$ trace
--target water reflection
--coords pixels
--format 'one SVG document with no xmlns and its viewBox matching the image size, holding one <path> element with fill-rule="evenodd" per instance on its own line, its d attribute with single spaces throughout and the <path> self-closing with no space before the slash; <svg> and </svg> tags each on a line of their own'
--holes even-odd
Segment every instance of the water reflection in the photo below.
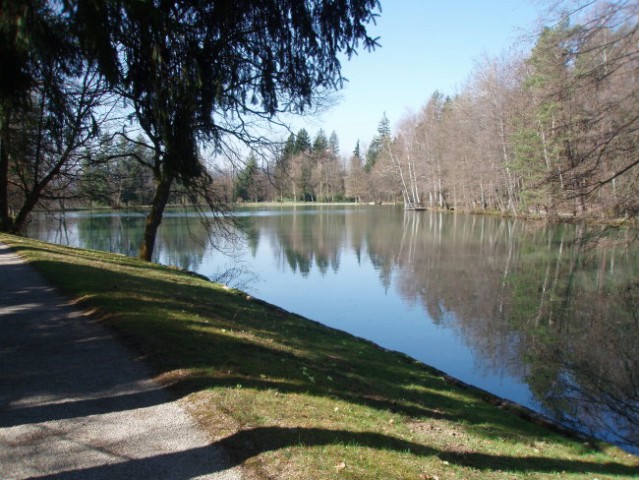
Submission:
<svg viewBox="0 0 639 480">
<path fill-rule="evenodd" d="M 156 260 L 201 273 L 252 291 L 266 300 L 407 353 L 472 383 L 541 411 L 570 426 L 620 444 L 636 452 L 639 439 L 639 259 L 636 250 L 618 246 L 594 247 L 578 242 L 585 232 L 573 226 L 548 226 L 498 218 L 403 211 L 396 208 L 298 208 L 244 211 L 237 234 L 245 240 L 242 249 L 230 259 L 211 249 L 211 230 L 190 216 L 176 215 L 167 218 L 159 231 Z M 55 224 L 37 224 L 29 234 L 51 241 L 134 255 L 141 239 L 143 219 L 140 215 L 75 215 Z"/>
<path fill-rule="evenodd" d="M 321 275 L 325 275 L 330 270 L 337 272 L 340 266 L 340 253 L 347 216 L 322 214 L 317 215 L 301 212 L 300 214 L 288 215 L 280 215 L 272 217 L 261 217 L 256 219 L 257 230 L 267 230 L 274 233 L 272 247 L 275 258 L 280 262 L 285 260 L 292 272 L 298 272 L 304 277 L 308 276 L 314 263 Z"/>
</svg>

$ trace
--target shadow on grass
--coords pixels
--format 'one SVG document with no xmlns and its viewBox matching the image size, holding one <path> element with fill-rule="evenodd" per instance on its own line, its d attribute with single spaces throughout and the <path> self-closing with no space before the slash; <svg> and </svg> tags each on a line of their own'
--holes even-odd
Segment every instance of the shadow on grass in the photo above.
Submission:
<svg viewBox="0 0 639 480">
<path fill-rule="evenodd" d="M 451 464 L 483 470 L 501 470 L 505 472 L 524 473 L 530 472 L 580 474 L 600 474 L 617 475 L 632 479 L 637 473 L 637 468 L 616 464 L 602 464 L 573 460 L 562 460 L 540 457 L 516 458 L 506 456 L 473 453 L 461 454 L 442 451 L 392 437 L 375 433 L 305 428 L 262 427 L 239 432 L 224 439 L 211 446 L 197 448 L 179 452 L 140 459 L 133 459 L 120 463 L 103 465 L 36 477 L 41 480 L 71 480 L 125 478 L 165 478 L 167 472 L 171 472 L 171 479 L 182 480 L 223 471 L 241 464 L 247 460 L 263 453 L 296 446 L 313 447 L 336 445 L 355 445 L 366 448 L 412 454 L 423 457 L 436 457 Z"/>
<path fill-rule="evenodd" d="M 427 457 L 434 456 L 452 464 L 484 470 L 499 470 L 515 472 L 541 472 L 548 473 L 555 472 L 623 475 L 629 478 L 638 473 L 637 468 L 613 463 L 602 464 L 576 460 L 567 460 L 542 457 L 529 457 L 523 458 L 477 453 L 458 453 L 444 451 L 378 433 L 306 428 L 261 427 L 242 431 L 223 439 L 220 443 L 227 448 L 237 463 L 242 463 L 252 457 L 262 453 L 297 446 L 312 447 L 334 445 L 353 445 L 380 450 L 387 450 Z"/>
<path fill-rule="evenodd" d="M 40 260 L 33 263 L 68 293 L 91 292 L 97 296 L 89 301 L 91 307 L 108 308 L 113 315 L 109 322 L 132 344 L 143 351 L 161 373 L 184 369 L 194 372 L 191 377 L 174 385 L 174 392 L 184 395 L 207 388 L 232 387 L 238 384 L 260 390 L 275 389 L 282 392 L 331 397 L 373 408 L 417 418 L 441 418 L 473 425 L 492 425 L 498 436 L 511 431 L 515 441 L 517 436 L 548 437 L 555 434 L 549 430 L 536 427 L 481 401 L 475 393 L 451 386 L 435 372 L 402 355 L 383 351 L 371 343 L 321 325 L 257 301 L 247 299 L 245 295 L 212 288 L 186 275 L 179 282 L 158 277 L 156 266 L 148 269 L 150 276 L 139 276 L 121 268 L 114 270 Z M 613 463 L 605 464 L 537 457 L 522 458 L 487 454 L 446 452 L 380 434 L 314 429 L 263 427 L 239 432 L 222 441 L 222 445 L 232 450 L 237 464 L 262 452 L 303 444 L 307 446 L 347 443 L 430 456 L 436 455 L 443 460 L 480 469 L 553 472 L 558 471 L 604 473 L 628 475 L 636 473 L 636 469 Z M 490 436 L 491 429 L 477 428 L 477 434 Z"/>
<path fill-rule="evenodd" d="M 184 395 L 205 388 L 234 386 L 240 383 L 248 387 L 335 397 L 375 408 L 417 417 L 426 416 L 441 418 L 449 417 L 444 409 L 462 409 L 464 404 L 434 391 L 415 393 L 405 388 L 404 382 L 420 384 L 427 381 L 436 383 L 431 387 L 451 389 L 446 383 L 417 371 L 411 361 L 399 355 L 387 354 L 370 343 L 254 301 L 247 301 L 243 296 L 194 285 L 179 285 L 162 280 L 136 277 L 120 271 L 114 272 L 81 265 L 66 266 L 57 262 L 37 261 L 35 265 L 47 274 L 56 276 L 56 282 L 63 282 L 64 291 L 73 292 L 80 288 L 98 294 L 98 307 L 105 303 L 114 315 L 109 322 L 134 348 L 141 349 L 162 373 L 176 369 L 212 370 L 223 375 L 199 375 L 175 386 Z M 199 315 L 199 321 L 158 318 L 163 313 L 180 312 L 188 308 Z M 147 298 L 161 298 L 161 304 Z M 134 318 L 129 312 L 138 312 Z"/>
<path fill-rule="evenodd" d="M 201 375 L 194 384 L 191 380 L 180 386 L 180 392 L 186 394 L 198 389 L 241 384 L 260 389 L 276 388 L 283 391 L 335 397 L 374 408 L 415 417 L 433 417 L 454 420 L 464 419 L 467 423 L 504 422 L 511 428 L 514 417 L 480 402 L 477 396 L 469 391 L 453 387 L 436 372 L 403 355 L 384 351 L 372 343 L 303 318 L 257 300 L 247 300 L 246 295 L 213 288 L 184 274 L 180 283 L 157 275 L 158 266 L 147 268 L 155 276 L 139 275 L 119 269 L 96 268 L 91 266 L 38 260 L 32 263 L 67 293 L 91 292 L 98 297 L 89 300 L 92 306 L 103 307 L 114 315 L 109 323 L 135 347 L 143 351 L 161 372 L 177 369 L 214 370 L 228 375 Z M 134 272 L 144 271 L 146 264 L 139 266 L 133 259 L 123 258 L 122 262 L 127 269 L 132 261 Z M 191 312 L 191 317 L 176 320 L 184 311 Z M 71 249 L 75 256 L 83 258 L 82 253 Z M 180 279 L 180 272 L 166 271 Z"/>
</svg>

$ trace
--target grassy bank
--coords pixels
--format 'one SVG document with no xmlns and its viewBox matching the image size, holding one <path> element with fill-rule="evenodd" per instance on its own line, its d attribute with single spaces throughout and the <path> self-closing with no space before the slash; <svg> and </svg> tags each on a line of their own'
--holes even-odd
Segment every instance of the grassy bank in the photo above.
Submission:
<svg viewBox="0 0 639 480">
<path fill-rule="evenodd" d="M 431 369 L 400 354 L 384 351 L 370 343 L 325 327 L 184 272 L 117 255 L 62 247 L 0 234 L 0 240 L 12 246 L 64 292 L 113 329 L 151 364 L 161 381 L 169 385 L 215 440 L 227 446 L 236 461 L 245 465 L 250 478 L 295 479 L 607 479 L 634 478 L 639 472 L 639 459 L 608 445 L 568 438 L 481 399 L 480 392 L 456 386 Z"/>
</svg>

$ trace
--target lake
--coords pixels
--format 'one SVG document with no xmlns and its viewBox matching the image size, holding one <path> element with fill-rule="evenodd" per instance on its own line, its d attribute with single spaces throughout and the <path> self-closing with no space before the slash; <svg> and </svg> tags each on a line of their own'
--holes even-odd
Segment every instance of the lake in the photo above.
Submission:
<svg viewBox="0 0 639 480">
<path fill-rule="evenodd" d="M 392 206 L 312 206 L 244 209 L 238 213 L 239 226 L 225 229 L 202 225 L 196 214 L 173 210 L 166 215 L 158 236 L 154 260 L 197 272 L 332 327 L 366 338 L 388 349 L 397 350 L 464 381 L 542 413 L 560 423 L 639 453 L 639 255 L 635 244 L 627 242 L 634 232 L 613 232 L 595 239 L 583 226 L 553 225 L 492 217 L 430 212 L 408 212 Z M 27 235 L 51 242 L 136 256 L 142 236 L 144 212 L 73 212 L 54 218 L 35 218 Z"/>
</svg>

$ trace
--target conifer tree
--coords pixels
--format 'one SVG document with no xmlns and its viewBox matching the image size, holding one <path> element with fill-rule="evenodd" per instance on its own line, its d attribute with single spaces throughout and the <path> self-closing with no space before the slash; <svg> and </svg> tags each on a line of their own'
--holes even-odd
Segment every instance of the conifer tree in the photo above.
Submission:
<svg viewBox="0 0 639 480">
<path fill-rule="evenodd" d="M 102 77 L 108 80 L 111 90 L 129 103 L 133 118 L 142 129 L 155 153 L 153 166 L 156 188 L 140 251 L 141 258 L 151 260 L 157 231 L 174 184 L 203 192 L 202 186 L 211 181 L 201 161 L 199 150 L 204 141 L 221 150 L 230 135 L 244 142 L 258 141 L 247 128 L 249 118 L 271 119 L 279 113 L 299 113 L 312 106 L 316 89 L 333 90 L 342 87 L 341 55 L 352 56 L 358 48 L 373 49 L 378 43 L 366 33 L 366 25 L 374 19 L 379 8 L 379 0 L 315 0 L 282 2 L 278 0 L 238 0 L 232 3 L 206 0 L 185 0 L 178 2 L 157 2 L 133 0 L 25 0 L 21 2 L 4 2 L 0 15 L 0 60 L 12 67 L 12 75 L 3 75 L 0 87 L 0 211 L 7 211 L 4 199 L 6 176 L 6 130 L 10 99 L 19 91 L 27 99 L 33 77 L 32 66 L 52 52 L 52 58 L 60 68 L 73 68 L 85 62 L 95 62 Z M 207 196 L 213 210 L 218 206 Z M 60 34 L 51 35 L 59 26 L 62 30 Z"/>
<path fill-rule="evenodd" d="M 332 155 L 336 157 L 339 155 L 340 146 L 339 145 L 339 140 L 336 132 L 334 131 L 333 130 L 329 138 L 328 145 L 329 150 Z"/>
<path fill-rule="evenodd" d="M 244 201 L 257 200 L 256 189 L 256 177 L 258 170 L 257 158 L 254 153 L 251 153 L 247 159 L 245 167 L 239 174 L 236 180 L 234 191 L 234 195 L 235 199 L 241 199 Z"/>
<path fill-rule="evenodd" d="M 295 138 L 295 149 L 294 151 L 296 155 L 301 153 L 308 152 L 311 148 L 311 139 L 306 129 L 302 128 L 298 132 Z"/>
<path fill-rule="evenodd" d="M 313 142 L 313 146 L 312 148 L 314 153 L 318 155 L 324 155 L 328 147 L 328 140 L 323 129 L 320 129 L 317 134 Z"/>
<path fill-rule="evenodd" d="M 384 147 L 389 144 L 391 131 L 390 126 L 390 122 L 387 117 L 385 111 L 378 125 L 377 134 L 373 139 L 367 153 L 364 169 L 366 172 L 370 172 L 375 164 Z"/>
</svg>

